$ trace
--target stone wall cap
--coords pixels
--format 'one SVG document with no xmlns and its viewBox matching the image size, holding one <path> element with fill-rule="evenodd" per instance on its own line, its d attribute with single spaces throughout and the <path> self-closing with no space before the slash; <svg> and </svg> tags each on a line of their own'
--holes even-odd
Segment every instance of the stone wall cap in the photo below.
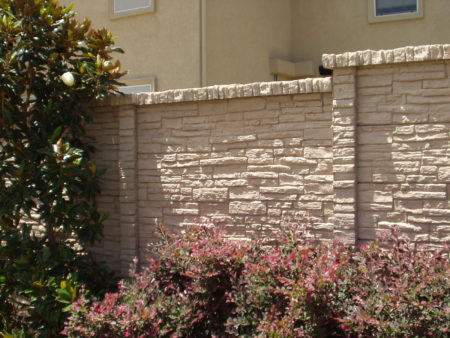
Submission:
<svg viewBox="0 0 450 338">
<path fill-rule="evenodd" d="M 327 93 L 332 91 L 332 84 L 331 77 L 320 77 L 316 78 L 310 78 L 288 81 L 260 82 L 244 84 L 217 85 L 200 88 L 177 89 L 155 92 L 121 95 L 112 95 L 107 99 L 100 102 L 96 102 L 96 106 L 114 105 L 112 106 L 165 104 L 187 102 L 245 98 L 282 95 L 319 93 Z"/>
<path fill-rule="evenodd" d="M 343 53 L 341 54 L 323 54 L 322 59 L 323 67 L 331 69 L 349 67 L 382 65 L 415 62 L 419 62 L 443 60 L 450 60 L 450 44 L 435 44 L 433 45 L 410 46 L 387 50 L 367 50 Z"/>
</svg>

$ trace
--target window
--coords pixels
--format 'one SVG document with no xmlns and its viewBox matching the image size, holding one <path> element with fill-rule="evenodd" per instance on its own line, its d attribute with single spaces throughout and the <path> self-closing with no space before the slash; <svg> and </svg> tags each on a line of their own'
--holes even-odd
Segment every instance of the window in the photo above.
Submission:
<svg viewBox="0 0 450 338">
<path fill-rule="evenodd" d="M 416 13 L 418 8 L 417 0 L 375 0 L 375 15 L 378 16 L 397 14 L 410 13 Z"/>
<path fill-rule="evenodd" d="M 123 81 L 126 82 L 126 86 L 124 86 L 118 87 L 118 91 L 125 94 L 130 94 L 146 92 L 151 92 L 155 91 L 155 87 L 156 81 L 155 77 L 143 77 L 145 78 L 134 79 L 130 79 L 127 81 Z"/>
<path fill-rule="evenodd" d="M 152 86 L 151 84 L 143 84 L 145 85 L 126 86 L 119 87 L 118 90 L 119 91 L 124 94 L 130 94 L 146 92 L 151 92 L 153 91 Z"/>
<path fill-rule="evenodd" d="M 154 0 L 110 0 L 111 8 L 111 14 L 112 18 L 114 18 L 132 15 L 146 13 L 150 12 L 154 12 Z"/>
<path fill-rule="evenodd" d="M 369 22 L 381 22 L 399 20 L 419 18 L 423 17 L 423 0 L 369 0 Z"/>
</svg>

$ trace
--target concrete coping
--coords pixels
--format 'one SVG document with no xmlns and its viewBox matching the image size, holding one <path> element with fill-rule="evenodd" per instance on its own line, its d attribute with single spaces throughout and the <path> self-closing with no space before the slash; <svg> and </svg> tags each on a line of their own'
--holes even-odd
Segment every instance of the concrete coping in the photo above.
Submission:
<svg viewBox="0 0 450 338">
<path fill-rule="evenodd" d="M 332 91 L 332 82 L 331 77 L 319 77 L 288 81 L 262 82 L 243 84 L 218 85 L 200 88 L 177 89 L 158 92 L 154 92 L 122 95 L 113 95 L 104 101 L 96 102 L 95 106 L 114 105 L 142 105 L 163 104 L 187 102 L 216 100 L 227 99 L 244 98 L 296 94 L 325 93 Z"/>
<path fill-rule="evenodd" d="M 384 65 L 401 63 L 418 62 L 444 60 L 450 59 L 450 44 L 435 44 L 433 45 L 411 46 L 387 50 L 368 50 L 352 52 L 348 52 L 340 54 L 323 54 L 322 58 L 323 66 L 330 69 L 339 68 L 362 66 Z"/>
</svg>

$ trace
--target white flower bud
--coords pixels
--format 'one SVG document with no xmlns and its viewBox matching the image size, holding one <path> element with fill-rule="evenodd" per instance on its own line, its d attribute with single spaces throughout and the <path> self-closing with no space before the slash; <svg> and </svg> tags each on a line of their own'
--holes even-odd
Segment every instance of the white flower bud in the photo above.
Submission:
<svg viewBox="0 0 450 338">
<path fill-rule="evenodd" d="M 72 73 L 70 72 L 66 72 L 61 76 L 61 80 L 63 81 L 66 86 L 71 87 L 75 84 L 75 79 Z"/>
</svg>

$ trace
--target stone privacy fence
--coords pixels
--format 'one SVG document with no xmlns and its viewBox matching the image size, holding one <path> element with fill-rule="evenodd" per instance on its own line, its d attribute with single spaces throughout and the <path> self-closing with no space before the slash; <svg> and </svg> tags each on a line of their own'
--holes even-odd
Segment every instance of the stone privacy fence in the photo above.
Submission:
<svg viewBox="0 0 450 338">
<path fill-rule="evenodd" d="M 283 223 L 296 221 L 307 215 L 310 221 L 308 234 L 321 241 L 339 237 L 350 243 L 372 240 L 378 231 L 397 225 L 415 241 L 425 246 L 439 246 L 450 237 L 450 45 L 433 45 L 382 51 L 366 51 L 323 56 L 324 66 L 335 70 L 332 77 L 291 81 L 206 87 L 114 97 L 93 107 L 94 123 L 87 128 L 98 149 L 96 156 L 98 164 L 109 169 L 103 180 L 103 193 L 99 200 L 102 209 L 111 215 L 106 223 L 104 240 L 94 252 L 124 274 L 134 256 L 145 259 L 147 244 L 155 240 L 156 224 L 161 223 L 177 232 L 201 219 L 226 228 L 229 235 L 238 238 L 266 235 Z"/>
</svg>

